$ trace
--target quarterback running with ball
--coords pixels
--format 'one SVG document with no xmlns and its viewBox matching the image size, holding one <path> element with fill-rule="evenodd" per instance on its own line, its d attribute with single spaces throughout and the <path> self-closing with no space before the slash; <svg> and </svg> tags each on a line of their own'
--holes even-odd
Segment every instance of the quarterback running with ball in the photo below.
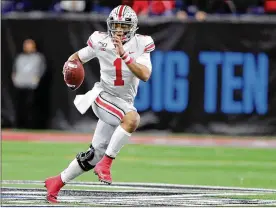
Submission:
<svg viewBox="0 0 276 208">
<path fill-rule="evenodd" d="M 87 42 L 87 46 L 70 56 L 67 62 L 77 59 L 83 64 L 96 57 L 99 59 L 101 76 L 100 81 L 95 84 L 92 90 L 88 91 L 85 95 L 77 95 L 74 101 L 76 107 L 80 113 L 84 114 L 91 105 L 95 114 L 99 119 L 93 137 L 92 142 L 88 150 L 78 153 L 75 159 L 70 163 L 68 167 L 57 176 L 51 177 L 45 180 L 45 186 L 47 189 L 47 201 L 53 203 L 57 203 L 57 196 L 61 188 L 67 183 L 82 174 L 93 169 L 99 180 L 108 184 L 112 184 L 111 171 L 112 162 L 122 148 L 128 141 L 131 135 L 139 125 L 140 117 L 134 106 L 134 101 L 139 83 L 139 80 L 147 81 L 150 77 L 152 68 L 150 57 L 150 53 L 155 49 L 154 40 L 149 36 L 136 34 L 138 19 L 136 14 L 130 6 L 120 5 L 112 10 L 107 20 L 108 33 L 96 31 L 90 36 Z"/>
</svg>

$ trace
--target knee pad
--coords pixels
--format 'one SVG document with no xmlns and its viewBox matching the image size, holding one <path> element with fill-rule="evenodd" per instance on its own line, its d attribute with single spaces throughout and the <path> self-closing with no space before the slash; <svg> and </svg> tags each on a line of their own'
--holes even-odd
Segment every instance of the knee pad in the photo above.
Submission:
<svg viewBox="0 0 276 208">
<path fill-rule="evenodd" d="M 81 152 L 76 155 L 76 157 L 77 161 L 80 166 L 84 171 L 88 171 L 94 168 L 95 166 L 92 165 L 88 162 L 90 161 L 94 158 L 95 150 L 92 145 L 93 144 L 91 144 L 89 149 L 85 152 Z"/>
</svg>

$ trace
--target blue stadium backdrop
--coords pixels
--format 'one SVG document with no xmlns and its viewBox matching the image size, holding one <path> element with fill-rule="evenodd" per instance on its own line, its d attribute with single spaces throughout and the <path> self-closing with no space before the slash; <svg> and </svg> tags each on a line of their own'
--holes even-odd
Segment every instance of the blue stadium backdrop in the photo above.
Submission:
<svg viewBox="0 0 276 208">
<path fill-rule="evenodd" d="M 203 23 L 190 22 L 186 23 L 176 22 L 148 24 L 144 22 L 140 26 L 139 33 L 153 36 L 156 44 L 156 50 L 152 53 L 153 73 L 149 82 L 141 83 L 135 105 L 142 116 L 151 115 L 145 125 L 141 126 L 140 131 L 148 129 L 159 129 L 177 132 L 211 133 L 245 135 L 271 135 L 276 133 L 276 64 L 275 23 L 268 24 L 207 22 Z M 77 112 L 72 102 L 76 94 L 81 94 L 92 88 L 94 83 L 99 80 L 99 65 L 97 60 L 93 60 L 85 65 L 86 71 L 86 79 L 80 89 L 75 92 L 70 91 L 64 83 L 61 72 L 64 62 L 71 53 L 85 46 L 88 37 L 95 30 L 106 31 L 106 25 L 104 21 L 89 19 L 76 21 L 64 18 L 58 21 L 50 18 L 46 19 L 21 20 L 5 19 L 2 22 L 2 124 L 7 127 L 12 126 L 14 112 L 9 101 L 15 102 L 12 97 L 14 89 L 10 80 L 13 58 L 21 49 L 23 39 L 31 37 L 37 41 L 40 51 L 44 53 L 47 59 L 47 72 L 37 92 L 39 105 L 37 113 L 38 128 L 65 129 L 77 124 L 83 117 Z M 90 119 L 96 119 L 91 110 L 84 117 Z"/>
</svg>

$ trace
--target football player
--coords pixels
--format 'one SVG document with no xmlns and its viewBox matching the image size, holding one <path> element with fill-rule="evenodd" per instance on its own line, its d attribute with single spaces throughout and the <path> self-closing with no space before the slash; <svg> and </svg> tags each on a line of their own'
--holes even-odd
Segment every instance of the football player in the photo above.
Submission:
<svg viewBox="0 0 276 208">
<path fill-rule="evenodd" d="M 84 64 L 97 56 L 100 64 L 100 70 L 101 76 L 100 81 L 95 84 L 92 90 L 88 91 L 85 95 L 77 95 L 74 101 L 76 107 L 83 115 L 91 105 L 95 114 L 99 119 L 93 137 L 92 142 L 88 150 L 84 152 L 80 152 L 67 168 L 61 172 L 58 176 L 51 177 L 45 180 L 45 186 L 47 189 L 47 200 L 52 203 L 56 203 L 58 193 L 65 184 L 82 174 L 93 169 L 99 180 L 108 184 L 112 184 L 111 171 L 111 166 L 114 159 L 125 144 L 128 142 L 129 138 L 139 125 L 140 117 L 134 105 L 134 101 L 140 80 L 146 81 L 150 78 L 152 67 L 150 57 L 150 53 L 156 48 L 153 39 L 149 36 L 136 34 L 138 19 L 136 14 L 130 6 L 120 5 L 112 10 L 107 20 L 108 33 L 96 31 L 90 36 L 87 42 L 87 46 L 70 56 L 65 66 L 76 58 Z M 66 75 L 66 68 L 62 71 Z"/>
</svg>

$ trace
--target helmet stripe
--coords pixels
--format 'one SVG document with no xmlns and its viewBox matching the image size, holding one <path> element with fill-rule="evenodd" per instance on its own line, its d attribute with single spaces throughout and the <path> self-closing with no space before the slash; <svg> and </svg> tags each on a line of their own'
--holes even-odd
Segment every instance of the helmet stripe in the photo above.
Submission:
<svg viewBox="0 0 276 208">
<path fill-rule="evenodd" d="M 118 17 L 120 21 L 122 19 L 123 11 L 125 7 L 126 6 L 120 6 L 119 11 Z"/>
<path fill-rule="evenodd" d="M 127 6 L 124 6 L 124 8 L 122 14 L 123 16 L 127 8 Z"/>
<path fill-rule="evenodd" d="M 116 11 L 117 17 L 119 13 L 119 10 L 121 6 L 118 6 Z"/>
</svg>

